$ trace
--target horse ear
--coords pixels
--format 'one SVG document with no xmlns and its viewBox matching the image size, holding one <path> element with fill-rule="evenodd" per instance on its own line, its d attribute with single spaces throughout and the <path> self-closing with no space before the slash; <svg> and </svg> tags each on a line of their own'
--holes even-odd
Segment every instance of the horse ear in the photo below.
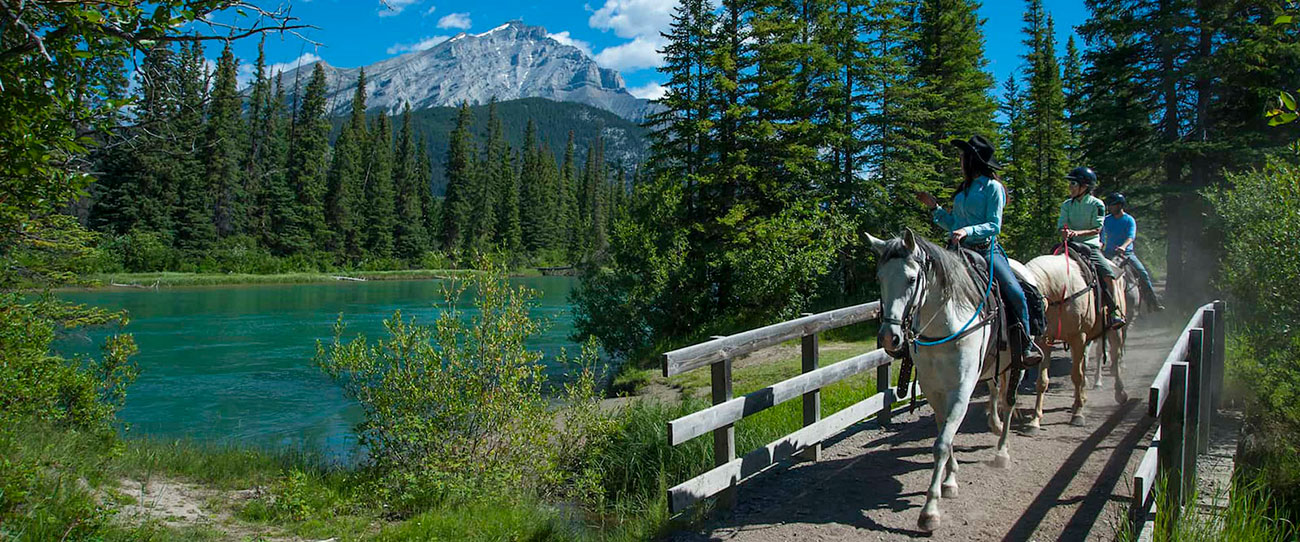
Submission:
<svg viewBox="0 0 1300 542">
<path fill-rule="evenodd" d="M 874 237 L 869 233 L 865 234 L 871 245 L 872 250 L 879 256 L 883 254 L 887 246 L 887 242 L 881 239 Z"/>
<path fill-rule="evenodd" d="M 904 242 L 906 247 L 909 251 L 915 251 L 917 248 L 917 244 L 914 232 L 909 228 L 904 230 L 903 237 Z"/>
</svg>

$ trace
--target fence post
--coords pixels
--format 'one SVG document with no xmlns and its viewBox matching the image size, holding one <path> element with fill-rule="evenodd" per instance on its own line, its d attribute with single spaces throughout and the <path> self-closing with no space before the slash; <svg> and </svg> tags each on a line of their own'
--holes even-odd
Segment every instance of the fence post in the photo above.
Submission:
<svg viewBox="0 0 1300 542">
<path fill-rule="evenodd" d="M 1213 392 L 1212 405 L 1215 410 L 1222 409 L 1222 395 L 1226 366 L 1226 302 L 1217 299 L 1214 303 L 1215 316 L 1214 320 L 1213 355 L 1214 362 L 1211 379 Z"/>
<path fill-rule="evenodd" d="M 882 428 L 887 426 L 891 423 L 892 408 L 897 399 L 895 390 L 891 384 L 891 363 L 877 367 L 876 384 L 876 392 L 885 394 L 883 402 L 884 408 L 877 414 L 877 422 Z"/>
<path fill-rule="evenodd" d="M 1203 330 L 1199 372 L 1196 376 L 1200 390 L 1198 401 L 1198 418 L 1199 428 L 1197 453 L 1208 453 L 1209 436 L 1213 419 L 1212 415 L 1214 411 L 1212 406 L 1215 390 L 1212 379 L 1214 367 L 1218 362 L 1214 356 L 1217 346 L 1215 342 L 1217 314 L 1214 309 L 1208 309 L 1203 312 L 1201 325 Z"/>
<path fill-rule="evenodd" d="M 711 375 L 712 403 L 716 405 L 732 399 L 732 360 L 728 358 L 711 364 Z M 734 424 L 729 424 L 713 431 L 715 467 L 725 465 L 736 458 Z M 736 487 L 737 480 L 732 479 L 729 487 L 717 494 L 717 504 L 720 509 L 729 509 L 734 507 L 736 500 Z"/>
<path fill-rule="evenodd" d="M 1186 389 L 1188 366 L 1185 362 L 1173 362 L 1170 367 L 1169 396 L 1165 399 L 1160 415 L 1160 425 L 1161 439 L 1158 449 L 1158 479 L 1165 483 L 1165 502 L 1158 503 L 1158 506 L 1167 506 L 1170 519 L 1167 524 L 1171 526 L 1176 525 L 1182 506 L 1182 485 L 1183 479 L 1180 475 L 1185 451 L 1184 440 L 1184 423 L 1186 412 Z"/>
<path fill-rule="evenodd" d="M 1184 428 L 1184 449 L 1182 470 L 1184 497 L 1196 486 L 1196 460 L 1200 446 L 1199 441 L 1201 420 L 1200 419 L 1200 398 L 1201 385 L 1200 378 L 1203 368 L 1204 329 L 1194 328 L 1189 331 L 1187 358 L 1188 364 L 1185 383 L 1186 395 L 1186 412 Z"/>
<path fill-rule="evenodd" d="M 817 369 L 819 365 L 819 351 L 817 333 L 802 336 L 802 373 L 808 373 Z M 803 394 L 802 399 L 803 426 L 806 427 L 815 423 L 821 419 L 821 393 L 819 389 Z M 797 455 L 800 459 L 814 462 L 820 460 L 821 443 L 816 443 L 806 448 Z"/>
</svg>

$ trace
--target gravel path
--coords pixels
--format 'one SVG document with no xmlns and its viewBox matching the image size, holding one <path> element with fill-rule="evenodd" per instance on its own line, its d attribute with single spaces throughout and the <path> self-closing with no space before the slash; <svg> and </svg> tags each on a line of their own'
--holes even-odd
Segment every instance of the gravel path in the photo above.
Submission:
<svg viewBox="0 0 1300 542">
<path fill-rule="evenodd" d="M 1031 436 L 1014 432 L 1010 441 L 1011 467 L 1005 470 L 990 467 L 997 436 L 988 432 L 984 412 L 987 396 L 980 387 L 956 439 L 956 455 L 961 466 L 959 498 L 942 500 L 943 525 L 932 537 L 944 540 L 1112 540 L 1123 516 L 1131 489 L 1131 474 L 1139 459 L 1133 448 L 1147 442 L 1154 422 L 1145 416 L 1146 389 L 1182 325 L 1151 320 L 1136 323 L 1129 335 L 1124 378 L 1131 399 L 1124 405 L 1115 404 L 1111 377 L 1104 376 L 1105 389 L 1090 391 L 1084 427 L 1068 425 L 1073 394 L 1067 352 L 1054 352 L 1041 432 Z M 893 427 L 884 429 L 866 421 L 826 444 L 821 462 L 779 466 L 742 484 L 735 511 L 667 537 L 673 541 L 902 540 L 928 537 L 915 528 L 931 471 L 931 447 L 936 430 L 931 410 L 922 406 L 912 414 L 895 415 Z M 1023 413 L 1033 406 L 1033 383 L 1027 380 L 1022 386 L 1019 404 Z M 1169 315 L 1164 320 L 1178 320 L 1184 317 Z"/>
</svg>

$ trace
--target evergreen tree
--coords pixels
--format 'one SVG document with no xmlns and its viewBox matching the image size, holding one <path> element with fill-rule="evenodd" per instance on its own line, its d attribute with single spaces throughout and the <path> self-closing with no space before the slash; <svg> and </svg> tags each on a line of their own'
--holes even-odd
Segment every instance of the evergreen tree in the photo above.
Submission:
<svg viewBox="0 0 1300 542">
<path fill-rule="evenodd" d="M 427 143 L 420 143 L 417 160 L 417 175 L 416 182 L 418 187 L 422 211 L 424 216 L 426 232 L 430 241 L 430 250 L 433 249 L 433 240 L 441 238 L 441 228 L 443 224 L 443 202 L 433 197 L 432 182 L 432 163 Z M 420 136 L 418 140 L 424 140 Z"/>
<path fill-rule="evenodd" d="M 265 172 L 263 205 L 266 215 L 266 224 L 263 230 L 264 242 L 273 253 L 281 256 L 306 252 L 311 246 L 310 232 L 304 229 L 305 220 L 299 214 L 303 208 L 291 182 L 287 165 L 289 144 L 288 137 L 289 120 L 285 110 L 285 95 L 280 74 L 277 74 L 274 95 L 260 110 L 263 128 L 261 132 L 265 137 L 262 156 L 265 163 L 261 167 Z"/>
<path fill-rule="evenodd" d="M 243 174 L 242 189 L 246 199 L 244 224 L 246 233 L 265 236 L 270 228 L 267 205 L 268 171 L 283 167 L 283 164 L 275 164 L 265 153 L 271 135 L 268 131 L 273 128 L 267 121 L 266 110 L 275 106 L 270 102 L 273 98 L 271 80 L 265 69 L 264 38 L 258 45 L 258 53 L 253 72 L 253 81 L 248 103 L 246 130 L 248 137 L 246 149 L 241 166 Z"/>
<path fill-rule="evenodd" d="M 422 178 L 414 136 L 412 132 L 410 108 L 408 103 L 403 110 L 401 131 L 398 139 L 394 158 L 393 179 L 395 188 L 394 209 L 395 218 L 393 236 L 395 255 L 409 262 L 417 261 L 429 247 L 430 241 L 425 226 L 425 219 L 421 196 L 420 179 Z"/>
<path fill-rule="evenodd" d="M 443 201 L 441 239 L 444 249 L 454 258 L 458 258 L 462 255 L 468 241 L 474 233 L 471 221 L 477 196 L 476 189 L 475 153 L 470 130 L 472 118 L 468 103 L 462 103 L 456 125 L 450 135 L 445 167 L 447 178 L 447 185 Z"/>
<path fill-rule="evenodd" d="M 365 152 L 368 142 L 365 120 L 365 73 L 361 69 L 351 105 L 352 112 L 335 142 L 332 162 L 328 173 L 325 206 L 325 219 L 331 235 L 330 248 L 346 261 L 357 261 L 362 255 L 364 240 L 362 228 L 365 176 L 367 172 Z"/>
<path fill-rule="evenodd" d="M 1081 130 L 1080 126 L 1081 120 L 1080 114 L 1084 84 L 1083 83 L 1082 60 L 1073 35 L 1067 41 L 1065 61 L 1063 65 L 1062 80 L 1065 101 L 1064 106 L 1067 126 L 1069 127 L 1070 136 L 1068 148 L 1068 161 L 1073 164 L 1081 164 L 1083 159 L 1080 147 Z"/>
<path fill-rule="evenodd" d="M 242 104 L 236 83 L 237 64 L 229 44 L 227 44 L 218 60 L 208 110 L 205 142 L 203 146 L 203 159 L 208 197 L 212 204 L 211 214 L 218 237 L 226 237 L 247 231 L 248 210 L 248 194 L 244 189 L 245 175 L 241 166 L 245 161 L 246 152 L 245 139 L 247 132 L 241 118 Z"/>
<path fill-rule="evenodd" d="M 504 163 L 501 167 L 506 173 L 506 177 L 502 181 L 504 185 L 504 192 L 501 197 L 502 204 L 499 225 L 500 231 L 500 246 L 509 255 L 517 260 L 523 256 L 523 247 L 521 223 L 521 197 L 520 176 L 516 170 L 514 164 L 519 162 L 518 154 L 507 150 L 502 157 Z"/>
<path fill-rule="evenodd" d="M 176 163 L 170 168 L 174 175 L 170 180 L 177 185 L 178 199 L 173 215 L 175 230 L 174 244 L 178 248 L 193 252 L 204 250 L 216 239 L 216 230 L 213 223 L 213 212 L 211 193 L 204 178 L 204 161 L 200 153 L 180 152 L 170 157 Z M 182 49 L 178 85 L 179 91 L 177 115 L 172 122 L 174 133 L 180 137 L 170 148 L 174 150 L 203 148 L 203 105 L 207 97 L 207 76 L 201 47 L 196 43 Z"/>
<path fill-rule="evenodd" d="M 578 174 L 576 162 L 576 148 L 574 132 L 570 130 L 567 141 L 562 169 L 561 181 L 564 189 L 561 195 L 562 203 L 562 223 L 565 227 L 565 238 L 569 261 L 575 262 L 581 259 L 583 242 L 585 231 L 582 227 L 583 219 L 580 202 L 582 198 L 581 180 Z"/>
<path fill-rule="evenodd" d="M 689 180 L 704 167 L 707 154 L 709 127 L 712 120 L 711 106 L 713 85 L 709 78 L 708 64 L 713 48 L 714 8 L 709 0 L 683 0 L 674 10 L 669 31 L 665 36 L 668 41 L 663 50 L 663 65 L 659 70 L 667 79 L 665 95 L 658 101 L 662 109 L 650 115 L 646 123 L 651 129 L 651 147 L 657 162 L 656 166 L 665 174 Z"/>
<path fill-rule="evenodd" d="M 495 244 L 499 246 L 504 244 L 506 233 L 503 222 L 509 212 L 506 208 L 505 194 L 512 174 L 508 169 L 508 145 L 505 139 L 504 129 L 497 108 L 497 102 L 494 96 L 489 102 L 488 138 L 483 150 L 477 181 L 475 204 L 475 237 L 480 243 L 475 247 L 485 251 L 489 245 Z"/>
<path fill-rule="evenodd" d="M 318 250 L 327 247 L 329 231 L 326 227 L 324 206 L 329 159 L 329 124 L 326 118 L 326 82 L 323 69 L 318 62 L 314 67 L 310 81 L 302 94 L 302 101 L 295 114 L 290 141 L 288 174 L 290 183 L 296 194 L 298 207 L 294 214 L 301 223 L 294 225 L 293 230 L 302 232 L 310 239 L 313 247 Z"/>
<path fill-rule="evenodd" d="M 366 154 L 368 160 L 364 177 L 365 205 L 361 210 L 365 218 L 363 229 L 366 239 L 365 247 L 369 257 L 385 259 L 393 256 L 394 242 L 393 235 L 396 216 L 395 196 L 393 183 L 392 136 L 389 118 L 386 114 L 381 113 L 374 121 Z"/>
<path fill-rule="evenodd" d="M 1004 84 L 1001 110 L 1006 121 L 1002 128 L 1002 142 L 1000 160 L 1004 165 L 1001 175 L 1008 197 L 1004 209 L 1001 240 L 1007 253 L 1028 255 L 1038 250 L 1037 239 L 1031 239 L 1028 233 L 1032 226 L 1033 219 L 1031 215 L 1037 204 L 1034 188 L 1029 182 L 1033 167 L 1029 159 L 1030 145 L 1027 139 L 1025 102 L 1024 95 L 1014 75 L 1009 75 Z"/>
<path fill-rule="evenodd" d="M 1030 207 L 1024 218 L 1030 221 L 1020 242 L 1020 247 L 1030 254 L 1041 253 L 1060 237 L 1055 228 L 1059 205 L 1068 195 L 1065 175 L 1069 168 L 1066 147 L 1070 142 L 1064 115 L 1065 98 L 1054 46 L 1055 35 L 1052 19 L 1043 8 L 1041 0 L 1029 0 L 1024 17 L 1025 44 L 1028 50 L 1024 57 L 1028 65 L 1028 87 L 1025 94 L 1023 126 L 1026 146 L 1019 160 L 1018 172 L 1023 176 L 1021 185 L 1031 191 L 1020 195 Z"/>
<path fill-rule="evenodd" d="M 907 158 L 910 163 L 902 164 L 907 171 L 918 171 L 917 184 L 908 188 L 934 190 L 954 186 L 960 178 L 959 164 L 949 143 L 953 139 L 964 139 L 977 134 L 996 140 L 993 117 L 996 107 L 990 96 L 993 83 L 992 78 L 984 69 L 987 63 L 984 53 L 983 21 L 978 17 L 975 0 L 919 0 L 912 61 L 919 84 L 915 107 L 922 113 L 917 120 L 917 130 L 910 138 L 931 142 L 922 152 Z"/>
<path fill-rule="evenodd" d="M 524 150 L 520 179 L 520 196 L 521 234 L 524 248 L 532 255 L 555 245 L 552 228 L 552 222 L 555 218 L 552 202 L 559 188 L 551 184 L 551 179 L 543 167 L 544 151 L 537 141 L 535 124 L 530 118 L 525 131 Z"/>
</svg>

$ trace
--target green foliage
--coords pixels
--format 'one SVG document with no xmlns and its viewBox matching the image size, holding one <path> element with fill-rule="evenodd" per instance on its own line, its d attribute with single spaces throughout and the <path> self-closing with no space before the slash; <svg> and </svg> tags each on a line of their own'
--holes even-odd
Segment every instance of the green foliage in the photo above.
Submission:
<svg viewBox="0 0 1300 542">
<path fill-rule="evenodd" d="M 511 289 L 500 267 L 448 285 L 443 310 L 432 327 L 404 319 L 400 312 L 384 322 L 390 336 L 370 344 L 364 336 L 344 341 L 345 328 L 340 317 L 332 344 L 318 343 L 316 363 L 365 410 L 365 420 L 356 428 L 376 477 L 376 489 L 398 514 L 407 514 L 429 504 L 501 492 L 542 490 L 559 482 L 565 469 L 583 478 L 592 474 L 575 465 L 577 455 L 569 446 L 597 444 L 600 416 L 593 414 L 596 349 L 585 348 L 580 360 L 579 379 L 570 387 L 564 424 L 558 430 L 548 409 L 540 353 L 526 349 L 523 342 L 541 328 L 527 315 L 535 294 L 525 288 Z M 457 300 L 473 290 L 475 311 L 467 314 L 457 307 Z"/>
</svg>

